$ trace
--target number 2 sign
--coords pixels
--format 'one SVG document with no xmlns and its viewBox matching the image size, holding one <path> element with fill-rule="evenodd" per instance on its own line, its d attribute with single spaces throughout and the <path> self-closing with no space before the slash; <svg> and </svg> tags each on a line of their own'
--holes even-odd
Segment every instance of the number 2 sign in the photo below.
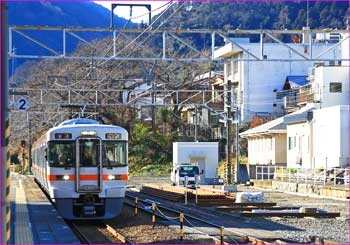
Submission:
<svg viewBox="0 0 350 245">
<path fill-rule="evenodd" d="M 17 109 L 21 111 L 26 111 L 30 106 L 30 102 L 24 97 L 22 96 L 16 101 L 15 105 Z"/>
</svg>

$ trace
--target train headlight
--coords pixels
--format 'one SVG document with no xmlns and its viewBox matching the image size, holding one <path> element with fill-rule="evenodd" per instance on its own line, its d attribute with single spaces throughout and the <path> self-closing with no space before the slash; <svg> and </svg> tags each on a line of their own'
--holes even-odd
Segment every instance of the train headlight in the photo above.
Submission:
<svg viewBox="0 0 350 245">
<path fill-rule="evenodd" d="M 115 180 L 115 175 L 108 175 L 108 180 Z"/>
<path fill-rule="evenodd" d="M 70 176 L 68 175 L 64 175 L 63 178 L 65 180 L 69 180 L 70 178 Z"/>
<path fill-rule="evenodd" d="M 82 130 L 84 131 L 80 131 L 80 133 L 82 136 L 86 136 L 97 135 L 97 132 L 93 130 Z"/>
</svg>

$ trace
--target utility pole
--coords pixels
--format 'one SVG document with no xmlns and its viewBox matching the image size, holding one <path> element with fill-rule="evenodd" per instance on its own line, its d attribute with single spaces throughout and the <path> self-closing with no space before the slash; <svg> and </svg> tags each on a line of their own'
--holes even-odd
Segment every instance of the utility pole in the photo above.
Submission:
<svg viewBox="0 0 350 245">
<path fill-rule="evenodd" d="M 231 110 L 232 102 L 232 84 L 231 80 L 227 80 L 226 93 L 226 105 L 227 119 L 226 124 L 227 130 L 227 149 L 226 147 L 227 158 L 226 169 L 225 184 L 228 185 L 232 184 L 232 108 Z"/>
<path fill-rule="evenodd" d="M 239 155 L 239 111 L 238 102 L 237 100 L 237 104 L 235 116 L 236 125 L 235 130 L 235 151 L 236 155 L 235 172 L 235 182 L 238 183 L 240 182 L 240 178 L 239 171 L 240 173 Z"/>
<path fill-rule="evenodd" d="M 1 200 L 1 220 L 2 224 L 1 237 L 1 244 L 10 244 L 11 225 L 10 192 L 10 157 L 8 149 L 9 138 L 10 134 L 9 122 L 8 101 L 9 86 L 8 85 L 8 36 L 7 13 L 7 6 L 6 1 L 1 1 L 1 48 L 1 63 L 2 67 L 1 78 L 1 123 L 1 158 L 2 178 L 1 183 L 2 187 Z"/>
<path fill-rule="evenodd" d="M 152 112 L 151 110 L 152 118 L 152 131 L 154 132 L 156 131 L 155 114 L 155 90 L 154 92 L 155 88 L 155 82 L 153 81 L 151 82 L 152 86 L 152 91 L 151 95 L 152 99 Z"/>
<path fill-rule="evenodd" d="M 31 155 L 32 147 L 32 135 L 31 120 L 28 121 L 29 131 L 29 141 L 28 143 L 29 147 L 28 151 L 29 165 L 29 170 L 28 168 L 30 175 L 32 172 L 31 173 L 32 161 L 32 153 Z"/>
<path fill-rule="evenodd" d="M 195 107 L 195 142 L 199 141 L 198 140 L 198 109 L 196 105 Z"/>
</svg>

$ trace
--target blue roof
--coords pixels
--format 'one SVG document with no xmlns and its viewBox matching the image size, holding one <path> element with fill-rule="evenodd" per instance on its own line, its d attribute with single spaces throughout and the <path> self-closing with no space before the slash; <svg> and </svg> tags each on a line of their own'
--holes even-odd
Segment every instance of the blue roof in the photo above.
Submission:
<svg viewBox="0 0 350 245">
<path fill-rule="evenodd" d="M 308 77 L 306 76 L 287 76 L 286 81 L 291 82 L 297 85 L 302 86 L 308 84 L 309 82 L 306 78 Z"/>
<path fill-rule="evenodd" d="M 65 121 L 60 124 L 60 126 L 69 125 L 86 124 L 99 124 L 99 122 L 95 120 L 82 118 L 78 118 L 80 119 L 73 119 Z"/>
</svg>

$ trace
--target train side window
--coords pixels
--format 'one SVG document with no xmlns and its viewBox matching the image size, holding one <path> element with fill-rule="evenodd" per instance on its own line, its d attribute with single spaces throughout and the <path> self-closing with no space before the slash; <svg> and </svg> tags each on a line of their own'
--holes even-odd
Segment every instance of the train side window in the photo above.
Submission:
<svg viewBox="0 0 350 245">
<path fill-rule="evenodd" d="M 48 161 L 50 167 L 73 167 L 75 163 L 75 151 L 74 142 L 72 141 L 52 141 L 48 143 L 48 157 L 47 161 Z"/>
</svg>

